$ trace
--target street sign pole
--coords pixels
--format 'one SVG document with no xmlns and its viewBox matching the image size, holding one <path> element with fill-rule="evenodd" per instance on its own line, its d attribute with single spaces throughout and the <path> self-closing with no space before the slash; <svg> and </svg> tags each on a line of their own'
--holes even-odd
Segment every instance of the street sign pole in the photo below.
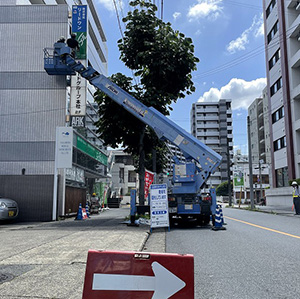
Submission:
<svg viewBox="0 0 300 299">
<path fill-rule="evenodd" d="M 57 220 L 57 202 L 58 200 L 57 196 L 58 190 L 58 168 L 72 168 L 72 163 L 73 141 L 73 127 L 57 127 L 56 130 L 55 153 L 54 173 L 53 196 L 53 200 L 52 219 L 53 221 Z M 62 207 L 64 207 L 64 197 L 62 200 L 63 202 Z"/>
</svg>

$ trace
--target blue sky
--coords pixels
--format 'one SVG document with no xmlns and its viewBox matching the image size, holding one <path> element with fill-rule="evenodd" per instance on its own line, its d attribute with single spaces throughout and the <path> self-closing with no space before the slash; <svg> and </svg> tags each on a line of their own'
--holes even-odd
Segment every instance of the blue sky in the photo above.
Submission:
<svg viewBox="0 0 300 299">
<path fill-rule="evenodd" d="M 197 101 L 217 101 L 221 98 L 232 99 L 234 145 L 235 149 L 241 149 L 243 153 L 247 153 L 247 127 L 246 123 L 247 109 L 253 100 L 261 95 L 263 89 L 266 85 L 265 74 L 265 60 L 262 13 L 262 0 L 256 0 L 248 1 L 244 0 L 164 0 L 163 11 L 163 20 L 172 24 L 173 29 L 177 30 L 192 38 L 195 48 L 195 55 L 201 60 L 197 66 L 197 71 L 193 72 L 193 80 L 197 90 L 194 94 L 179 100 L 173 106 L 170 118 L 190 133 L 190 111 L 192 104 Z M 130 8 L 127 0 L 95 0 L 107 38 L 107 44 L 109 53 L 108 68 L 109 75 L 120 72 L 132 77 L 131 71 L 127 70 L 119 59 L 119 53 L 116 41 L 121 38 L 121 34 L 117 14 L 121 20 Z M 158 14 L 161 17 L 161 0 L 154 0 L 159 9 Z M 121 21 L 121 31 L 126 27 Z"/>
</svg>

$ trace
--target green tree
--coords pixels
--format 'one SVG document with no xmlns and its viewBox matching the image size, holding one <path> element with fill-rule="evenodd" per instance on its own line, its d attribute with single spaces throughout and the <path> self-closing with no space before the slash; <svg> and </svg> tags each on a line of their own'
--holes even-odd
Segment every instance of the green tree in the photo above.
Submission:
<svg viewBox="0 0 300 299">
<path fill-rule="evenodd" d="M 228 196 L 228 181 L 226 181 L 217 186 L 216 191 L 216 195 L 219 196 Z M 231 193 L 233 189 L 232 183 L 230 181 L 231 189 Z"/>
<path fill-rule="evenodd" d="M 124 38 L 118 41 L 121 59 L 128 68 L 134 71 L 138 83 L 134 84 L 132 79 L 119 73 L 111 77 L 112 81 L 128 92 L 147 106 L 152 106 L 165 115 L 169 115 L 171 104 L 195 91 L 192 79 L 191 72 L 196 69 L 196 64 L 200 60 L 194 56 L 194 47 L 190 38 L 186 38 L 182 33 L 173 30 L 170 23 L 166 23 L 156 17 L 157 7 L 148 0 L 136 0 L 129 3 L 135 9 L 123 19 L 126 25 L 126 29 L 124 33 Z M 153 132 L 128 112 L 109 101 L 107 97 L 101 92 L 97 90 L 96 99 L 99 105 L 100 120 L 98 124 L 98 132 L 107 145 L 116 146 L 122 143 L 128 152 L 138 157 L 138 169 L 140 180 L 140 190 L 139 194 L 140 204 L 144 204 L 144 182 L 145 164 L 149 165 L 152 158 L 153 148 L 158 151 L 158 160 L 163 162 L 163 147 L 161 142 L 155 137 Z"/>
</svg>

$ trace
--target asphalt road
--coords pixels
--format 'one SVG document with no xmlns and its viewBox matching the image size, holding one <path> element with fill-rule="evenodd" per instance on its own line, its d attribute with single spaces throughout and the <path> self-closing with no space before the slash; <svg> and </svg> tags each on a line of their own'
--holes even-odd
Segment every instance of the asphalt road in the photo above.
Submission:
<svg viewBox="0 0 300 299">
<path fill-rule="evenodd" d="M 226 208 L 223 210 L 227 231 L 213 231 L 209 228 L 185 228 L 176 227 L 166 234 L 166 252 L 189 254 L 194 254 L 195 262 L 195 299 L 230 298 L 249 298 L 253 299 L 276 298 L 300 298 L 300 216 L 284 216 Z"/>
</svg>

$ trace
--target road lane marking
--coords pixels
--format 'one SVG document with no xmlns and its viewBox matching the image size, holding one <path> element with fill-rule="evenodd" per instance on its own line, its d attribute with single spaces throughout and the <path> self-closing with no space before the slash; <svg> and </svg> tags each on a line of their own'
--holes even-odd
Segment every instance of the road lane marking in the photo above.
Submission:
<svg viewBox="0 0 300 299">
<path fill-rule="evenodd" d="M 224 218 L 239 222 L 255 227 L 269 231 L 284 235 L 298 239 L 300 239 L 300 236 L 295 235 L 283 232 L 273 229 L 258 225 L 244 221 L 233 218 L 227 216 Z"/>
</svg>

